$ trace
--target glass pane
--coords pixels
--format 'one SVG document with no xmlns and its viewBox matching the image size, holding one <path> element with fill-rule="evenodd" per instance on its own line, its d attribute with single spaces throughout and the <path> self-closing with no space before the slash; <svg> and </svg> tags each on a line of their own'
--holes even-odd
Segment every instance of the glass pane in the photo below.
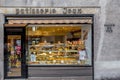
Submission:
<svg viewBox="0 0 120 80">
<path fill-rule="evenodd" d="M 29 64 L 38 65 L 38 64 L 41 65 L 91 65 L 91 44 L 92 40 L 91 35 L 91 26 L 90 24 L 76 25 L 62 25 L 58 24 L 60 25 L 41 25 L 34 27 L 34 25 L 32 26 L 28 26 L 27 29 L 28 43 L 28 47 L 29 57 L 28 55 L 29 60 Z"/>
<path fill-rule="evenodd" d="M 8 57 L 8 61 L 7 74 L 8 77 L 19 76 L 21 76 L 21 35 L 8 35 L 7 39 L 7 43 Z"/>
</svg>

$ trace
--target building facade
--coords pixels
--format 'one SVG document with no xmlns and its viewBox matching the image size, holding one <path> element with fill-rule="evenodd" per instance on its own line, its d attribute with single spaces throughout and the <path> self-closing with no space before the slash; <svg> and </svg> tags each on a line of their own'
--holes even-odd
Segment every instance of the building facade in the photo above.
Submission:
<svg viewBox="0 0 120 80">
<path fill-rule="evenodd" d="M 25 59 L 20 62 L 23 64 L 27 64 L 27 68 L 25 71 L 27 72 L 22 72 L 21 75 L 28 75 L 23 77 L 26 79 L 35 80 L 35 79 L 48 80 L 48 79 L 53 80 L 77 80 L 81 79 L 88 80 L 114 77 L 118 77 L 120 73 L 119 68 L 120 70 L 119 60 L 120 54 L 119 56 L 120 48 L 119 50 L 120 45 L 119 40 L 120 38 L 119 33 L 119 18 L 119 7 L 120 1 L 118 0 L 108 0 L 110 1 L 102 0 L 75 0 L 77 1 L 71 0 L 66 0 L 68 1 L 62 0 L 15 0 L 11 2 L 12 1 L 6 0 L 0 0 L 0 35 L 1 35 L 0 42 L 1 47 L 0 50 L 0 65 L 2 65 L 0 69 L 0 76 L 1 80 L 2 80 L 7 77 L 8 78 L 9 77 L 7 73 L 9 63 L 8 62 L 8 54 L 6 57 L 5 43 L 8 42 L 13 43 L 15 46 L 17 44 L 16 49 L 14 45 L 14 47 L 19 54 L 20 48 L 19 46 L 25 47 L 23 44 L 27 45 L 27 47 L 22 49 L 24 55 L 21 55 L 20 60 Z M 66 41 L 70 41 L 69 44 L 73 41 L 77 41 L 80 37 L 80 39 L 85 41 L 84 36 L 86 31 L 88 31 L 87 38 L 88 41 L 82 46 L 87 46 L 89 54 L 88 57 L 88 61 L 83 65 L 79 64 L 79 61 L 76 62 L 77 57 L 71 61 L 76 61 L 71 63 L 70 60 L 72 59 L 71 57 L 69 61 L 63 60 L 66 59 L 66 54 L 64 59 L 62 58 L 59 63 L 59 56 L 55 59 L 50 62 L 51 59 L 50 56 L 48 58 L 42 59 L 37 58 L 37 60 L 43 61 L 42 63 L 41 61 L 42 66 L 40 65 L 36 65 L 36 58 L 35 55 L 30 56 L 33 54 L 31 50 L 25 50 L 28 49 L 32 49 L 34 53 L 34 47 L 32 46 L 38 44 L 43 45 L 41 42 L 47 43 L 48 42 L 50 43 L 49 47 L 53 46 L 55 42 L 56 43 L 60 41 L 61 43 L 65 43 Z M 48 33 L 49 37 L 46 32 L 45 34 L 45 28 L 49 32 L 50 28 L 55 29 L 56 32 L 55 26 L 58 26 L 58 29 L 60 29 L 64 32 L 62 33 L 57 32 L 53 33 Z M 21 32 L 17 29 L 16 28 L 18 27 L 24 27 L 26 31 Z M 34 30 L 37 30 L 35 29 L 40 29 L 39 36 L 38 34 L 34 34 Z M 40 50 L 44 51 L 45 49 L 47 54 L 48 47 L 44 46 L 46 48 Z M 68 48 L 64 47 L 63 51 L 70 50 Z M 50 50 L 55 52 L 56 48 L 54 48 Z M 26 67 L 22 65 L 21 69 L 25 69 Z M 45 63 L 44 64 L 44 59 L 49 61 Z M 16 38 L 15 39 L 16 44 L 14 43 L 14 39 L 12 38 Z M 68 28 L 66 27 L 71 26 L 73 27 Z M 44 31 L 44 33 L 40 33 L 40 32 Z M 27 40 L 27 43 L 23 42 Z M 54 74 L 54 76 L 50 74 L 50 73 Z M 38 39 L 38 35 L 40 38 L 41 39 Z M 12 27 L 12 32 L 10 31 L 11 29 Z M 43 58 L 44 52 L 43 53 L 42 58 Z M 61 54 L 60 54 L 61 57 L 63 55 Z M 33 30 L 33 32 L 31 31 L 29 30 Z M 70 52 L 71 54 L 74 52 Z M 38 72 L 36 71 L 34 70 L 38 70 Z M 57 52 L 59 54 L 60 50 L 59 52 Z M 51 54 L 51 52 L 48 53 Z M 64 29 L 67 28 L 66 30 Z M 29 65 L 32 64 L 34 65 Z M 52 70 L 54 71 L 49 71 Z"/>
</svg>

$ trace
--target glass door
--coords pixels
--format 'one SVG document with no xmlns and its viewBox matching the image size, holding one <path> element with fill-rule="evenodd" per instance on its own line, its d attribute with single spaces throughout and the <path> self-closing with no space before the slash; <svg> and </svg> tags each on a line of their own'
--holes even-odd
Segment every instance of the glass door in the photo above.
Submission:
<svg viewBox="0 0 120 80">
<path fill-rule="evenodd" d="M 4 68 L 5 78 L 25 78 L 27 75 L 26 61 L 25 50 L 25 33 L 24 35 L 25 31 L 24 28 L 5 28 L 5 32 L 4 37 L 5 35 L 4 40 L 5 41 L 4 44 L 5 45 L 4 52 Z"/>
</svg>

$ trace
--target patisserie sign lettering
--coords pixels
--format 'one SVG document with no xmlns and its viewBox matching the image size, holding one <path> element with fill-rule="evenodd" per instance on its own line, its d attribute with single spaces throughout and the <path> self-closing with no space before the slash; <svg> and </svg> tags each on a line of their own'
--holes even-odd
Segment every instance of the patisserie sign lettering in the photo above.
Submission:
<svg viewBox="0 0 120 80">
<path fill-rule="evenodd" d="M 16 10 L 16 14 L 81 14 L 82 13 L 82 9 L 80 8 L 17 8 Z"/>
</svg>

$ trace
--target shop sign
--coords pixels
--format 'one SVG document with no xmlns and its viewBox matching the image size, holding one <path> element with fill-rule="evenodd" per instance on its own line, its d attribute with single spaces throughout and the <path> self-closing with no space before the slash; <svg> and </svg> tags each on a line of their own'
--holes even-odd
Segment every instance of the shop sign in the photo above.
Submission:
<svg viewBox="0 0 120 80">
<path fill-rule="evenodd" d="M 81 14 L 82 13 L 82 9 L 80 8 L 17 8 L 16 10 L 16 14 Z"/>
<path fill-rule="evenodd" d="M 7 14 L 15 14 L 20 15 L 18 14 L 22 15 L 20 14 L 24 15 L 22 14 L 28 15 L 26 14 L 30 15 L 29 14 L 33 15 L 46 14 L 94 14 L 99 12 L 99 8 L 93 8 L 79 7 L 70 7 L 72 8 L 68 7 L 54 8 L 46 8 L 32 7 L 27 8 L 29 7 L 16 8 L 18 7 L 14 8 L 16 7 L 13 8 L 13 7 L 10 8 L 0 8 L 0 13 Z"/>
<path fill-rule="evenodd" d="M 106 32 L 111 33 L 113 32 L 112 26 L 113 27 L 116 25 L 114 24 L 106 24 L 104 25 L 106 29 Z"/>
</svg>

